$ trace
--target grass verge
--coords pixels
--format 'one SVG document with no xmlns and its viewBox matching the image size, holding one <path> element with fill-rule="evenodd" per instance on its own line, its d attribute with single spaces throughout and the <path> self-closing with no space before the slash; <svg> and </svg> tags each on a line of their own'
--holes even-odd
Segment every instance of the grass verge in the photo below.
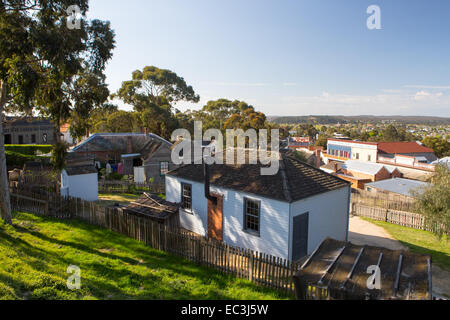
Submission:
<svg viewBox="0 0 450 320">
<path fill-rule="evenodd" d="M 404 245 L 408 247 L 412 252 L 431 255 L 433 260 L 433 264 L 437 264 L 442 268 L 450 272 L 450 241 L 446 239 L 440 240 L 437 236 L 430 232 L 401 226 L 380 221 L 364 218 L 364 219 L 384 228 L 389 234 Z"/>
<path fill-rule="evenodd" d="M 0 220 L 0 299 L 177 299 L 283 299 L 287 298 L 276 291 L 257 286 L 248 281 L 225 275 L 215 270 L 197 265 L 188 261 L 153 249 L 139 242 L 111 231 L 93 226 L 77 220 L 65 221 L 41 217 L 26 213 L 14 213 L 14 227 L 7 225 Z M 81 290 L 70 291 L 66 285 L 68 276 L 67 271 L 68 265 L 77 265 L 81 270 Z"/>
</svg>

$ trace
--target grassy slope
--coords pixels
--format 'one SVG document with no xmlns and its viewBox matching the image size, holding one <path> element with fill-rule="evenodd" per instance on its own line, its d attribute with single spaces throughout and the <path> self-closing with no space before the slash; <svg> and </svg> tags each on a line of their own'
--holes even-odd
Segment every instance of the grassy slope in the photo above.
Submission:
<svg viewBox="0 0 450 320">
<path fill-rule="evenodd" d="M 108 230 L 98 228 L 79 221 L 64 221 L 39 217 L 26 213 L 15 213 L 14 218 L 15 227 L 8 226 L 0 221 L 0 299 L 275 299 L 283 297 L 271 290 L 261 288 L 246 281 L 222 274 L 214 270 L 203 267 L 150 248 L 136 241 Z M 81 290 L 71 291 L 66 288 L 67 275 L 66 270 L 69 265 L 78 265 L 81 269 Z"/>
<path fill-rule="evenodd" d="M 396 239 L 409 248 L 413 252 L 424 254 L 428 254 L 432 256 L 433 262 L 437 264 L 444 269 L 450 271 L 450 241 L 446 240 L 440 241 L 435 235 L 430 232 L 400 226 L 384 222 L 367 219 L 369 221 L 383 228 Z"/>
</svg>

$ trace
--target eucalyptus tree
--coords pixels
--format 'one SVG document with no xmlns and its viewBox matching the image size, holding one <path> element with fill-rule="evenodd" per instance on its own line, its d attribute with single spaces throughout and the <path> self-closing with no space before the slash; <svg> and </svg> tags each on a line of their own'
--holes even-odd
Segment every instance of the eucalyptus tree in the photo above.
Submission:
<svg viewBox="0 0 450 320">
<path fill-rule="evenodd" d="M 135 111 L 140 114 L 141 122 L 142 126 L 148 127 L 153 132 L 166 138 L 170 138 L 172 131 L 178 128 L 178 123 L 176 115 L 173 110 L 174 104 L 181 101 L 188 102 L 198 102 L 200 98 L 195 92 L 191 86 L 187 84 L 185 80 L 174 72 L 166 69 L 161 69 L 154 66 L 147 66 L 140 70 L 133 71 L 131 79 L 123 82 L 121 88 L 111 97 L 121 99 L 124 103 L 132 105 Z"/>
<path fill-rule="evenodd" d="M 89 7 L 87 0 L 0 0 L 0 115 L 3 119 L 4 112 L 31 114 L 37 111 L 40 115 L 50 117 L 54 122 L 56 128 L 75 113 L 80 118 L 87 118 L 91 109 L 106 97 L 104 89 L 104 77 L 103 72 L 107 62 L 112 56 L 112 51 L 115 45 L 114 34 L 108 21 L 89 20 L 85 17 Z M 10 204 L 2 122 L 0 121 L 0 207 L 1 215 L 6 222 L 11 224 L 11 208 Z M 58 146 L 54 149 L 64 153 L 64 148 Z M 76 11 L 79 15 L 75 17 L 72 13 Z M 58 162 L 62 166 L 64 162 Z"/>
</svg>

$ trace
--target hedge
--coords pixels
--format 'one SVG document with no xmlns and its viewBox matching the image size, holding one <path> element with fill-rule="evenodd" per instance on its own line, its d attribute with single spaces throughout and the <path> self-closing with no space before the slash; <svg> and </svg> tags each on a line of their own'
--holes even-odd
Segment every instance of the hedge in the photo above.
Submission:
<svg viewBox="0 0 450 320">
<path fill-rule="evenodd" d="M 5 150 L 11 152 L 18 153 L 23 155 L 34 156 L 37 154 L 37 150 L 44 154 L 51 152 L 53 146 L 51 145 L 5 145 Z"/>
<path fill-rule="evenodd" d="M 30 161 L 34 161 L 37 157 L 38 156 L 22 154 L 17 152 L 10 151 L 6 151 L 6 156 L 7 166 L 15 167 L 19 167 L 22 168 L 26 162 Z"/>
</svg>

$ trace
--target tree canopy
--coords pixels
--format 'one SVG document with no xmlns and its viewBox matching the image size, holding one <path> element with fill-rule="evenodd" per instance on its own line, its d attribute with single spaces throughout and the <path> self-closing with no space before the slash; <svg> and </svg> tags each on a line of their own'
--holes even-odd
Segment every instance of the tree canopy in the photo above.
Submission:
<svg viewBox="0 0 450 320">
<path fill-rule="evenodd" d="M 169 70 L 163 69 L 153 66 L 148 66 L 141 70 L 137 70 L 132 73 L 132 79 L 123 82 L 121 88 L 112 96 L 119 98 L 128 104 L 132 105 L 136 111 L 142 111 L 148 108 L 157 106 L 161 107 L 170 105 L 179 101 L 198 102 L 200 98 L 194 91 L 192 86 L 188 86 L 184 79 L 173 72 Z"/>
<path fill-rule="evenodd" d="M 450 234 L 450 171 L 447 165 L 437 165 L 435 169 L 435 173 L 431 179 L 431 185 L 423 190 L 415 190 L 414 193 L 417 199 L 416 203 L 418 208 L 418 211 L 425 216 L 427 225 L 430 227 L 435 229 L 435 233 L 441 237 Z"/>
<path fill-rule="evenodd" d="M 107 62 L 112 56 L 112 51 L 115 45 L 114 34 L 109 22 L 98 20 L 87 20 L 88 0 L 1 0 L 0 5 L 0 112 L 2 116 L 4 111 L 30 114 L 35 111 L 52 119 L 56 127 L 73 116 L 76 120 L 75 125 L 84 126 L 91 110 L 105 101 L 108 95 L 103 72 Z M 10 224 L 10 210 L 3 136 L 1 137 L 0 148 L 1 190 L 7 190 L 0 193 L 0 200 L 2 215 Z M 74 4 L 80 9 L 79 28 L 68 28 L 69 17 L 67 11 Z M 57 146 L 54 150 L 63 150 Z"/>
</svg>

